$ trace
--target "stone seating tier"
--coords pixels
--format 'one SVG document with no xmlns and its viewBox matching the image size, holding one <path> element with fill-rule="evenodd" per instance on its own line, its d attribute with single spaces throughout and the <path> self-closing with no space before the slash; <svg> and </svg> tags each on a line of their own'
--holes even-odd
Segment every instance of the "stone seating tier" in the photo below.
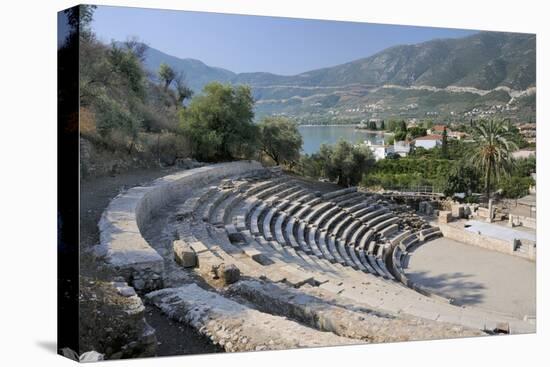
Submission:
<svg viewBox="0 0 550 367">
<path fill-rule="evenodd" d="M 329 200 L 334 198 L 340 196 L 350 193 L 353 193 L 357 191 L 357 187 L 349 187 L 351 188 L 347 188 L 334 191 L 321 195 L 324 200 Z"/>
</svg>

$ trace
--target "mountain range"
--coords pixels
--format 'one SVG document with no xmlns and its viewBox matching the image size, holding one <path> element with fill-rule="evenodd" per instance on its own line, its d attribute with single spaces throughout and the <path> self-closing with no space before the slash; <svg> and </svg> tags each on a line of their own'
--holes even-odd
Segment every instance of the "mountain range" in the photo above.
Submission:
<svg viewBox="0 0 550 367">
<path fill-rule="evenodd" d="M 534 100 L 536 81 L 536 36 L 532 34 L 481 32 L 467 37 L 454 39 L 437 39 L 417 44 L 394 46 L 370 56 L 339 65 L 314 70 L 290 76 L 279 75 L 265 72 L 235 73 L 225 69 L 209 66 L 196 59 L 174 57 L 151 47 L 146 50 L 145 67 L 154 73 L 163 62 L 184 74 L 190 87 L 198 93 L 206 83 L 213 81 L 236 84 L 247 84 L 251 86 L 257 103 L 257 115 L 274 114 L 285 114 L 306 122 L 328 119 L 340 124 L 345 119 L 384 118 L 397 115 L 407 117 L 444 116 L 448 117 L 467 116 L 478 113 L 510 115 L 519 119 L 533 119 L 535 112 Z"/>
</svg>

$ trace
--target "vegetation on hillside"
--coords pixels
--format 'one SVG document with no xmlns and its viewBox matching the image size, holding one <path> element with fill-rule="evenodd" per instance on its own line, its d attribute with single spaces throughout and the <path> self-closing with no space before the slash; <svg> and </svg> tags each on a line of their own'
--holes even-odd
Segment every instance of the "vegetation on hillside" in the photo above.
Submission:
<svg viewBox="0 0 550 367">
<path fill-rule="evenodd" d="M 480 137 L 473 141 L 447 139 L 445 144 L 428 150 L 420 147 L 416 148 L 406 157 L 391 155 L 386 158 L 375 162 L 370 151 L 363 146 L 355 146 L 343 141 L 331 146 L 323 145 L 318 153 L 302 156 L 296 172 L 314 178 L 324 178 L 346 185 L 360 185 L 373 189 L 394 189 L 401 190 L 432 189 L 451 197 L 457 194 L 463 194 L 465 200 L 476 200 L 473 194 L 486 193 L 485 179 L 486 175 L 486 165 L 478 163 L 483 159 L 479 154 L 488 148 L 480 148 Z M 520 159 L 513 159 L 507 155 L 506 164 L 504 160 L 498 169 L 491 165 L 490 181 L 491 193 L 496 193 L 507 198 L 518 198 L 527 194 L 530 186 L 536 184 L 531 176 L 536 169 L 536 158 Z M 404 137 L 412 133 L 424 131 L 426 126 L 431 127 L 429 122 L 418 128 L 407 128 L 399 121 L 389 121 L 387 125 L 396 135 L 400 134 Z M 477 138 L 475 131 L 487 125 L 510 126 L 506 123 L 482 121 L 473 123 L 467 130 Z M 351 151 L 363 151 L 367 158 L 360 160 L 362 164 L 354 165 L 346 164 L 354 160 Z M 350 179 L 341 180 L 334 172 L 349 175 Z M 509 156 L 514 143 L 508 142 L 509 152 Z M 504 159 L 503 148 L 498 148 L 502 159 Z M 508 127 L 508 133 L 514 131 L 512 127 Z M 518 139 L 517 134 L 513 134 L 513 140 Z M 503 136 L 499 135 L 499 142 L 502 143 Z"/>
<path fill-rule="evenodd" d="M 92 144 L 95 150 L 106 152 L 101 158 L 125 161 L 128 165 L 171 164 L 178 158 L 187 156 L 189 152 L 187 140 L 181 136 L 178 125 L 178 111 L 184 107 L 183 103 L 190 95 L 189 91 L 184 97 L 177 89 L 167 87 L 173 84 L 173 78 L 160 85 L 152 81 L 142 64 L 145 48 L 133 39 L 117 44 L 105 45 L 98 41 L 89 26 L 93 16 L 93 6 L 81 6 L 80 34 L 80 71 L 79 75 L 80 89 L 81 136 Z"/>
<path fill-rule="evenodd" d="M 485 192 L 486 196 L 493 192 L 498 192 L 505 197 L 516 198 L 527 194 L 534 181 L 530 176 L 535 170 L 535 158 L 521 159 L 513 159 L 511 153 L 518 148 L 516 142 L 525 142 L 515 127 L 507 122 L 496 120 L 487 121 L 479 120 L 465 128 L 473 137 L 475 141 L 464 141 L 445 138 L 445 143 L 432 149 L 415 148 L 407 157 L 403 158 L 394 156 L 395 159 L 386 159 L 378 161 L 372 169 L 363 176 L 362 184 L 369 187 L 396 188 L 414 188 L 420 186 L 432 186 L 434 190 L 452 196 L 457 193 L 463 193 L 468 197 L 475 193 Z"/>
<path fill-rule="evenodd" d="M 204 161 L 213 162 L 266 156 L 276 164 L 291 165 L 299 159 L 299 153 L 303 142 L 293 123 L 282 119 L 268 120 L 259 125 L 254 123 L 254 101 L 250 88 L 242 85 L 235 86 L 213 82 L 206 85 L 196 96 L 186 82 L 184 74 L 162 62 L 154 73 L 147 71 L 144 64 L 148 47 L 134 37 L 122 42 L 105 45 L 97 40 L 90 26 L 95 6 L 80 6 L 80 11 L 70 10 L 69 18 L 79 27 L 78 37 L 80 57 L 79 73 L 80 93 L 80 133 L 84 143 L 90 144 L 95 155 L 88 152 L 82 156 L 83 177 L 101 171 L 90 167 L 102 165 L 114 166 L 117 161 L 124 167 L 158 165 L 174 165 L 179 158 L 191 157 Z"/>
<path fill-rule="evenodd" d="M 343 186 L 360 185 L 381 188 L 402 188 L 426 185 L 450 195 L 457 193 L 499 192 L 506 197 L 518 197 L 527 193 L 534 180 L 529 175 L 535 171 L 534 159 L 514 161 L 511 156 L 512 150 L 528 145 L 512 124 L 499 121 L 474 121 L 458 126 L 452 125 L 453 130 L 469 132 L 474 138 L 474 142 L 461 141 L 445 138 L 444 145 L 428 150 L 417 148 L 406 158 L 396 156 L 375 162 L 372 152 L 365 146 L 352 144 L 342 140 L 333 146 L 323 145 L 317 154 L 300 156 L 303 140 L 298 131 L 296 122 L 280 117 L 266 117 L 258 124 L 254 123 L 255 101 L 250 87 L 213 82 L 205 85 L 200 93 L 195 94 L 185 81 L 184 75 L 167 64 L 161 63 L 153 75 L 143 65 L 148 47 L 134 38 L 121 43 L 103 44 L 96 39 L 90 27 L 94 6 L 83 6 L 78 14 L 69 14 L 68 20 L 79 27 L 78 37 L 80 57 L 80 134 L 95 150 L 108 152 L 96 161 L 124 160 L 132 164 L 146 165 L 150 164 L 173 165 L 179 158 L 190 157 L 209 162 L 256 158 L 268 163 L 285 165 L 300 174 L 314 178 L 326 178 Z M 391 119 L 370 127 L 392 132 L 395 140 L 411 140 L 424 135 L 433 124 L 429 119 L 415 127 L 408 127 L 403 119 Z M 83 155 L 82 166 L 85 172 L 93 159 Z"/>
</svg>

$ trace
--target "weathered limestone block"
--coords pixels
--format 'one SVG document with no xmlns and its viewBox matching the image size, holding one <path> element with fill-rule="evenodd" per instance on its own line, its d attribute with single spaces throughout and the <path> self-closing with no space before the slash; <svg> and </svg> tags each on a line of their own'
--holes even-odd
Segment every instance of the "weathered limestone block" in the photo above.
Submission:
<svg viewBox="0 0 550 367">
<path fill-rule="evenodd" d="M 452 216 L 450 211 L 441 211 L 439 212 L 438 221 L 440 223 L 448 223 L 452 221 Z"/>
<path fill-rule="evenodd" d="M 488 220 L 490 216 L 489 215 L 489 209 L 481 207 L 478 207 L 477 211 L 476 212 L 477 216 L 484 219 Z"/>
<path fill-rule="evenodd" d="M 244 280 L 230 286 L 227 290 L 228 294 L 241 297 L 251 302 L 258 307 L 261 311 L 289 317 L 321 330 L 333 332 L 338 335 L 370 342 L 388 342 L 485 335 L 482 331 L 451 324 L 431 321 L 402 315 L 397 316 L 357 307 L 353 310 L 334 304 L 323 299 L 321 294 L 313 295 L 304 292 L 308 287 L 297 289 L 274 283 L 254 280 Z"/>
<path fill-rule="evenodd" d="M 465 214 L 464 213 L 464 206 L 460 204 L 453 204 L 451 207 L 451 212 L 453 217 L 458 218 L 463 218 Z"/>
<path fill-rule="evenodd" d="M 329 332 L 323 332 L 307 327 L 283 317 L 272 315 L 255 310 L 213 292 L 204 290 L 195 284 L 191 284 L 176 288 L 168 288 L 152 292 L 146 295 L 147 299 L 159 308 L 172 319 L 189 324 L 200 333 L 206 336 L 229 352 L 269 350 L 277 350 L 304 347 L 314 347 L 334 345 L 356 344 L 357 340 L 341 337 Z"/>
<path fill-rule="evenodd" d="M 233 242 L 244 242 L 244 237 L 234 224 L 230 224 L 225 226 L 226 232 L 230 241 Z M 244 220 L 243 218 L 243 223 L 239 226 L 246 228 L 244 224 Z"/>
<path fill-rule="evenodd" d="M 84 363 L 102 361 L 106 358 L 105 357 L 104 355 L 95 351 L 90 351 L 82 354 L 79 359 L 79 362 Z"/>
<path fill-rule="evenodd" d="M 418 212 L 421 214 L 430 215 L 434 214 L 434 208 L 431 202 L 427 201 L 423 201 L 419 203 L 419 207 Z"/>
<path fill-rule="evenodd" d="M 430 202 L 426 202 L 426 205 L 425 214 L 430 215 L 432 215 L 434 213 L 434 209 L 431 203 Z"/>
<path fill-rule="evenodd" d="M 241 248 L 247 256 L 248 256 L 258 263 L 262 265 L 270 265 L 274 263 L 270 258 L 260 251 L 256 249 L 257 248 L 249 245 L 242 245 Z M 259 244 L 255 243 L 255 246 L 259 246 Z"/>
<path fill-rule="evenodd" d="M 228 285 L 232 284 L 236 282 L 240 279 L 240 271 L 238 267 L 233 264 L 226 264 L 222 263 L 220 266 L 213 269 L 216 276 L 222 281 L 224 285 Z"/>
<path fill-rule="evenodd" d="M 219 187 L 222 189 L 231 189 L 235 187 L 235 182 L 231 179 L 221 179 Z"/>
<path fill-rule="evenodd" d="M 186 268 L 191 268 L 197 266 L 197 256 L 195 252 L 191 246 L 187 242 L 180 240 L 175 240 L 173 243 L 173 247 L 175 259 L 177 263 Z"/>
<path fill-rule="evenodd" d="M 114 282 L 93 281 L 88 278 L 83 278 L 80 283 L 80 295 L 79 299 L 80 315 L 80 354 L 93 350 L 104 355 L 105 359 L 115 359 L 154 356 L 156 351 L 157 342 L 154 329 L 147 324 L 144 317 L 144 305 L 132 287 L 125 282 L 121 278 Z"/>
</svg>

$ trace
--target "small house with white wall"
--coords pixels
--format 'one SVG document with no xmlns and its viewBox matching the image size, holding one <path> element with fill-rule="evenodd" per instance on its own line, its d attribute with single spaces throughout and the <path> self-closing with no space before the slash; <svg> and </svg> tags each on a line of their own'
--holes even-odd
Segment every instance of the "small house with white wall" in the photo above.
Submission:
<svg viewBox="0 0 550 367">
<path fill-rule="evenodd" d="M 531 157 L 535 157 L 536 151 L 533 149 L 522 149 L 512 152 L 512 154 L 513 158 L 518 159 L 526 159 Z"/>
<path fill-rule="evenodd" d="M 395 154 L 397 154 L 402 157 L 406 157 L 410 152 L 411 148 L 410 142 L 408 141 L 395 141 L 393 146 L 393 150 Z"/>
<path fill-rule="evenodd" d="M 366 146 L 371 150 L 374 156 L 376 161 L 381 160 L 379 159 L 384 159 L 390 154 L 394 153 L 393 145 L 377 144 L 371 143 L 373 142 L 366 140 L 368 141 L 365 141 Z"/>
<path fill-rule="evenodd" d="M 416 138 L 414 142 L 415 147 L 421 147 L 425 149 L 432 149 L 438 146 L 441 146 L 442 142 L 442 135 L 433 134 L 420 137 Z"/>
</svg>

